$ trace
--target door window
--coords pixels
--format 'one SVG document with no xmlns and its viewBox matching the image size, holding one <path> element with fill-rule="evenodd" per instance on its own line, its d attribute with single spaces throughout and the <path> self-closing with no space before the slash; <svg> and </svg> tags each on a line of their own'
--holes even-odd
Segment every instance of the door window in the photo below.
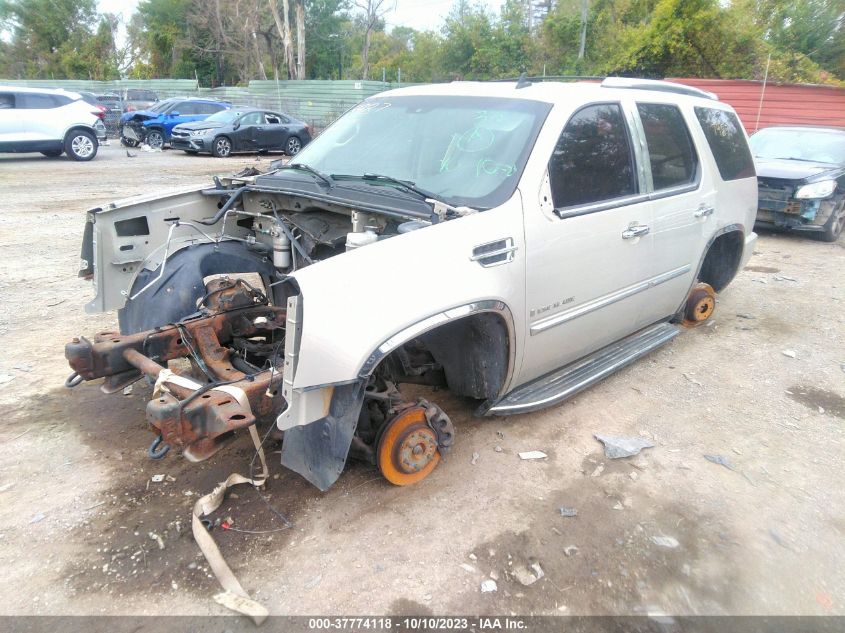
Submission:
<svg viewBox="0 0 845 633">
<path fill-rule="evenodd" d="M 698 159 L 687 127 L 682 114 L 677 106 L 664 104 L 636 104 L 642 122 L 648 149 L 654 189 L 658 191 L 664 189 L 686 185 L 694 182 L 697 176 Z"/>
<path fill-rule="evenodd" d="M 51 109 L 60 105 L 52 95 L 32 93 L 19 93 L 17 97 L 17 109 Z"/>
<path fill-rule="evenodd" d="M 558 208 L 595 203 L 638 193 L 628 130 L 619 104 L 598 104 L 585 107 L 572 116 L 560 136 L 549 164 L 549 175 L 554 206 Z"/>
<path fill-rule="evenodd" d="M 264 116 L 262 112 L 253 112 L 245 115 L 241 118 L 241 124 L 244 126 L 255 125 L 259 125 L 264 123 Z"/>
<path fill-rule="evenodd" d="M 0 93 L 0 110 L 5 109 L 14 109 L 15 105 L 15 101 L 13 93 Z"/>
<path fill-rule="evenodd" d="M 171 111 L 171 113 L 177 113 L 182 116 L 191 116 L 201 114 L 197 107 L 197 104 L 187 101 L 176 105 Z"/>
<path fill-rule="evenodd" d="M 731 112 L 713 108 L 695 107 L 695 112 L 712 152 L 722 179 L 726 181 L 756 176 L 753 160 L 741 125 L 736 115 Z"/>
</svg>

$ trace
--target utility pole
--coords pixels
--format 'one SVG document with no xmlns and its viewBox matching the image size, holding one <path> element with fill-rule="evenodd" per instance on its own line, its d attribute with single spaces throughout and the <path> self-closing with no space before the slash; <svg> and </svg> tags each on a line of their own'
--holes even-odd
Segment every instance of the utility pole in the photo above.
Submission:
<svg viewBox="0 0 845 633">
<path fill-rule="evenodd" d="M 581 24 L 580 43 L 578 59 L 584 59 L 585 53 L 587 28 L 588 8 L 588 0 L 582 0 Z"/>
</svg>

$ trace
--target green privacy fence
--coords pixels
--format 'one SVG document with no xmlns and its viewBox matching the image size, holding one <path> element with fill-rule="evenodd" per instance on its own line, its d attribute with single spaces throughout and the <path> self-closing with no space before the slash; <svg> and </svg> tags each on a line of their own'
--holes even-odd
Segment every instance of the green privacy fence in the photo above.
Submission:
<svg viewBox="0 0 845 633">
<path fill-rule="evenodd" d="M 251 106 L 283 111 L 320 129 L 326 126 L 348 109 L 370 96 L 398 86 L 398 84 L 378 81 L 320 80 L 251 81 L 247 87 L 229 87 L 205 88 L 199 86 L 195 80 L 177 79 L 95 81 L 87 80 L 12 80 L 0 79 L 0 85 L 61 88 L 72 91 L 87 91 L 97 93 L 115 93 L 128 88 L 141 88 L 155 91 L 159 98 L 199 96 L 227 101 L 237 106 Z"/>
</svg>

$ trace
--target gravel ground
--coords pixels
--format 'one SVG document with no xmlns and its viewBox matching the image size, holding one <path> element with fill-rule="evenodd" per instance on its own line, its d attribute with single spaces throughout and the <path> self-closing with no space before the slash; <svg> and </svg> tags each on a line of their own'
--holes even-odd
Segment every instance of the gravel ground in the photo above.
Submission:
<svg viewBox="0 0 845 633">
<path fill-rule="evenodd" d="M 473 419 L 472 402 L 431 394 L 451 415 L 459 434 L 454 450 L 430 477 L 410 489 L 393 488 L 368 467 L 352 463 L 332 490 L 322 494 L 279 465 L 272 446 L 268 504 L 252 490 L 236 490 L 217 514 L 246 532 L 215 530 L 222 551 L 248 591 L 276 614 L 498 613 L 529 614 L 845 614 L 845 475 L 842 467 L 845 418 L 845 239 L 830 245 L 796 236 L 763 234 L 751 263 L 720 297 L 714 319 L 565 404 L 546 411 L 504 419 Z M 142 413 L 150 391 L 137 384 L 130 395 L 104 396 L 94 384 L 66 391 L 63 346 L 72 336 L 115 327 L 116 314 L 86 315 L 81 308 L 93 292 L 75 276 L 85 209 L 122 197 L 197 182 L 250 165 L 266 166 L 273 157 L 242 156 L 225 161 L 168 151 L 127 156 L 125 149 L 112 144 L 90 164 L 32 156 L 0 156 L 0 306 L 0 403 L 7 412 L 0 426 L 0 556 L 5 581 L 0 586 L 1 614 L 226 614 L 210 597 L 218 589 L 189 532 L 193 500 L 231 472 L 247 472 L 252 450 L 246 436 L 208 462 L 195 466 L 176 456 L 152 463 L 144 454 L 151 438 Z M 593 433 L 646 436 L 654 445 L 631 459 L 607 460 Z M 544 450 L 547 460 L 521 461 L 518 451 Z M 498 591 L 481 594 L 481 581 L 497 578 Z M 545 576 L 527 585 L 532 564 L 538 564 Z M 577 509 L 577 517 L 562 516 L 560 507 Z M 170 475 L 163 483 L 150 483 L 152 474 Z M 293 523 L 287 529 L 274 509 Z"/>
</svg>

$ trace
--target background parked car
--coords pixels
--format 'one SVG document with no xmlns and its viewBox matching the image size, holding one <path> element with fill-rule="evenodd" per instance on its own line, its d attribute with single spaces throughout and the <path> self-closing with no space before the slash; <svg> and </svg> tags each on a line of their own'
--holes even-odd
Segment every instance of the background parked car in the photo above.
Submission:
<svg viewBox="0 0 845 633">
<path fill-rule="evenodd" d="M 78 91 L 78 93 L 82 99 L 84 101 L 93 107 L 97 115 L 100 120 L 100 124 L 95 124 L 95 130 L 99 141 L 102 142 L 107 139 L 108 133 L 105 123 L 105 117 L 108 109 L 99 101 L 94 93 L 85 91 Z"/>
<path fill-rule="evenodd" d="M 845 225 L 845 129 L 808 126 L 767 127 L 754 134 L 749 141 L 755 156 L 759 190 L 756 226 L 808 232 L 825 241 L 836 241 Z"/>
<path fill-rule="evenodd" d="M 206 152 L 218 157 L 225 157 L 237 152 L 283 151 L 290 156 L 296 155 L 312 139 L 310 126 L 289 116 L 276 112 L 250 108 L 241 108 L 221 111 L 202 121 L 177 125 L 173 129 L 171 137 L 171 146 L 175 149 L 181 149 L 191 154 Z"/>
<path fill-rule="evenodd" d="M 98 102 L 106 108 L 104 120 L 108 135 L 115 137 L 118 136 L 120 119 L 123 112 L 123 102 L 119 95 L 111 93 L 112 94 L 102 94 L 96 95 Z"/>
<path fill-rule="evenodd" d="M 84 101 L 78 93 L 62 90 L 0 86 L 0 152 L 39 152 L 49 157 L 56 157 L 65 152 L 72 160 L 87 161 L 96 157 L 99 144 L 97 136 L 105 131 L 100 115 L 100 111 Z"/>
<path fill-rule="evenodd" d="M 124 112 L 129 112 L 148 109 L 160 100 L 157 93 L 151 90 L 143 89 L 129 88 L 121 91 L 120 96 L 123 103 Z"/>
<path fill-rule="evenodd" d="M 230 107 L 229 103 L 204 99 L 170 98 L 157 103 L 148 110 L 141 110 L 123 113 L 120 120 L 120 139 L 123 144 L 132 147 L 144 142 L 155 148 L 161 148 L 166 143 L 170 141 L 171 131 L 178 124 L 201 120 Z"/>
</svg>

